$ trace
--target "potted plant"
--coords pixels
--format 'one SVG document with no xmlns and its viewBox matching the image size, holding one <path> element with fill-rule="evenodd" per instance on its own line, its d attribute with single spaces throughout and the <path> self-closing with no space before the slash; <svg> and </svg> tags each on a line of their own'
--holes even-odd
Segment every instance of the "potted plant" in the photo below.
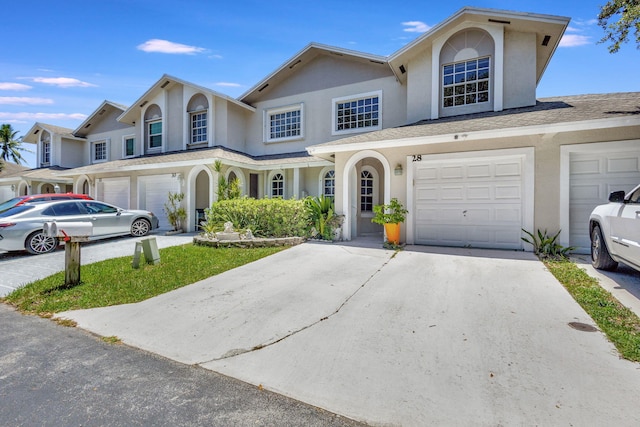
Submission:
<svg viewBox="0 0 640 427">
<path fill-rule="evenodd" d="M 370 220 L 374 223 L 380 224 L 384 226 L 388 242 L 396 245 L 399 244 L 400 236 L 400 223 L 404 222 L 408 212 L 400 202 L 396 198 L 392 198 L 389 204 L 377 205 L 373 207 L 374 217 Z"/>
</svg>

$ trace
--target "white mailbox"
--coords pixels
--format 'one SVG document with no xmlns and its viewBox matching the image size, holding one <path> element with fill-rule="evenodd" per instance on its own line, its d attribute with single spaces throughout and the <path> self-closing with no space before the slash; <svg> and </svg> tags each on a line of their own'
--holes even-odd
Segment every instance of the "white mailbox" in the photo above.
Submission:
<svg viewBox="0 0 640 427">
<path fill-rule="evenodd" d="M 63 222 L 59 223 L 53 222 L 45 222 L 43 229 L 44 233 L 47 237 L 62 238 L 89 238 L 92 234 L 93 223 L 89 222 Z"/>
</svg>

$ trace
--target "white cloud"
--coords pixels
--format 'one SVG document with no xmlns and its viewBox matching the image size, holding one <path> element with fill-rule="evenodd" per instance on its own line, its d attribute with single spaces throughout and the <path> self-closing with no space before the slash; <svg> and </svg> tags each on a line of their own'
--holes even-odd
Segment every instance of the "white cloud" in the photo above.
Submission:
<svg viewBox="0 0 640 427">
<path fill-rule="evenodd" d="M 403 22 L 402 25 L 406 27 L 408 27 L 403 30 L 406 32 L 424 33 L 428 31 L 431 27 L 425 23 L 420 21 L 409 21 L 407 22 Z"/>
<path fill-rule="evenodd" d="M 241 87 L 242 85 L 237 83 L 227 82 L 219 82 L 215 83 L 216 86 L 229 87 Z"/>
<path fill-rule="evenodd" d="M 0 97 L 0 105 L 48 105 L 53 104 L 53 100 L 48 98 L 26 97 Z"/>
<path fill-rule="evenodd" d="M 32 88 L 31 86 L 19 83 L 5 82 L 0 82 L 0 90 L 15 91 L 23 91 L 28 90 Z"/>
<path fill-rule="evenodd" d="M 575 34 L 565 34 L 562 38 L 559 44 L 560 47 L 573 47 L 591 44 L 590 36 L 579 35 Z"/>
<path fill-rule="evenodd" d="M 22 112 L 16 113 L 0 112 L 0 120 L 29 121 L 52 120 L 84 120 L 88 117 L 86 114 L 76 113 L 66 114 L 68 113 L 38 113 Z"/>
<path fill-rule="evenodd" d="M 72 87 L 95 87 L 96 85 L 73 78 L 63 77 L 36 77 L 31 79 L 34 82 L 52 85 L 65 88 Z"/>
<path fill-rule="evenodd" d="M 151 39 L 137 46 L 137 49 L 147 52 L 152 52 L 172 54 L 194 54 L 203 52 L 206 50 L 200 47 L 192 46 L 171 42 L 167 40 L 155 39 Z"/>
</svg>

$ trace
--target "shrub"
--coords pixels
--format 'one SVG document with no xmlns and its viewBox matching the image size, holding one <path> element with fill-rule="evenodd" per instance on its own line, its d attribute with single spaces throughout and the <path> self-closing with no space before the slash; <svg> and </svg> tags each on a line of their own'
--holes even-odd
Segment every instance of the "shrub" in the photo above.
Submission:
<svg viewBox="0 0 640 427">
<path fill-rule="evenodd" d="M 521 237 L 522 240 L 532 245 L 535 254 L 544 259 L 559 259 L 566 258 L 569 252 L 575 249 L 575 247 L 564 247 L 556 242 L 560 232 L 559 230 L 554 236 L 549 236 L 546 230 L 542 233 L 538 228 L 537 235 L 522 229 L 522 231 L 532 238 L 531 240 L 525 237 Z"/>
<path fill-rule="evenodd" d="M 312 229 L 311 234 L 316 237 L 326 240 L 333 240 L 334 218 L 335 216 L 333 198 L 322 195 L 321 196 L 311 197 L 307 197 L 305 200 L 305 205 L 314 229 Z"/>
<path fill-rule="evenodd" d="M 185 219 L 187 215 L 185 210 L 182 204 L 184 197 L 184 193 L 176 193 L 168 192 L 168 201 L 164 205 L 164 210 L 167 216 L 168 221 L 173 228 L 173 230 L 180 230 Z"/>
<path fill-rule="evenodd" d="M 263 199 L 241 198 L 243 199 L 223 200 L 214 203 L 210 208 L 205 210 L 206 220 L 203 226 L 205 234 L 224 230 L 224 222 L 231 221 L 236 231 L 244 232 L 249 228 L 256 237 L 287 237 L 296 236 L 305 237 L 309 235 L 310 217 L 303 200 Z"/>
</svg>

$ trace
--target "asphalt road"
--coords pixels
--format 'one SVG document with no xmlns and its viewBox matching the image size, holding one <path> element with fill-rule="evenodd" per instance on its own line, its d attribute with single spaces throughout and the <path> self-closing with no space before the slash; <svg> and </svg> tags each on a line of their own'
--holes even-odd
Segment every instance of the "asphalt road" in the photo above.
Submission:
<svg viewBox="0 0 640 427">
<path fill-rule="evenodd" d="M 6 305 L 0 304 L 0 425 L 6 426 L 219 426 L 356 426 L 360 424 L 339 416 L 225 376 L 203 369 L 178 363 L 123 345 L 106 343 L 99 338 L 80 329 L 60 326 L 49 320 L 19 314 Z"/>
</svg>

